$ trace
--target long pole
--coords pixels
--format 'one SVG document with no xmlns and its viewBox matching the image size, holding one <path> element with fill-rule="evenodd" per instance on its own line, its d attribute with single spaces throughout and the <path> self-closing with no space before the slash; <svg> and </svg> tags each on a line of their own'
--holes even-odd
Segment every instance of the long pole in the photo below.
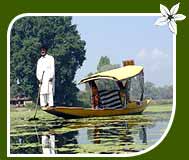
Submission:
<svg viewBox="0 0 189 160">
<path fill-rule="evenodd" d="M 38 91 L 38 93 L 36 101 L 35 112 L 34 117 L 29 119 L 29 121 L 36 120 L 38 120 L 38 118 L 36 118 L 37 111 L 38 107 L 39 97 L 40 97 L 41 85 L 43 84 L 40 84 Z M 43 80 L 44 72 L 46 71 L 43 71 L 42 76 L 41 83 Z"/>
</svg>

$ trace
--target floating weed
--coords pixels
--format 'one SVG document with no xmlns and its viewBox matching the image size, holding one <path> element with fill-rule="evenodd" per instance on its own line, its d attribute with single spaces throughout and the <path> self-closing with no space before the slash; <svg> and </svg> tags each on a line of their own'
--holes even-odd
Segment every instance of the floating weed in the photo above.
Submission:
<svg viewBox="0 0 189 160">
<path fill-rule="evenodd" d="M 42 135 L 55 135 L 55 148 L 57 154 L 84 153 L 113 154 L 111 153 L 120 154 L 128 154 L 133 152 L 137 152 L 143 150 L 147 148 L 156 142 L 163 134 L 166 128 L 170 118 L 172 107 L 172 105 L 158 105 L 154 106 L 149 106 L 142 115 L 129 115 L 125 116 L 103 117 L 86 118 L 65 120 L 61 118 L 56 117 L 40 110 L 38 110 L 37 116 L 40 120 L 36 122 L 29 122 L 28 119 L 34 116 L 34 110 L 30 110 L 26 108 L 11 108 L 11 131 L 10 135 L 11 147 L 11 153 L 42 153 L 42 149 L 41 138 Z"/>
<path fill-rule="evenodd" d="M 25 143 L 21 144 L 15 144 L 11 146 L 11 149 L 17 149 L 24 148 L 22 149 L 30 147 L 31 148 L 32 147 L 33 148 L 37 147 L 41 147 L 42 145 L 38 143 L 33 143 L 27 144 L 29 143 Z"/>
</svg>

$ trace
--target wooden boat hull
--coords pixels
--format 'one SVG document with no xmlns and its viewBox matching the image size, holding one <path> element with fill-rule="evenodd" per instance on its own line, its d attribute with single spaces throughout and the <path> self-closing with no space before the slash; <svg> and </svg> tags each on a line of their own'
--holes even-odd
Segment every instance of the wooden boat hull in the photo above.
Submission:
<svg viewBox="0 0 189 160">
<path fill-rule="evenodd" d="M 129 103 L 127 107 L 122 109 L 102 109 L 96 110 L 87 108 L 75 107 L 68 107 L 60 106 L 52 107 L 42 108 L 42 110 L 48 113 L 55 115 L 59 117 L 62 117 L 66 119 L 82 118 L 91 117 L 97 117 L 114 116 L 127 115 L 134 114 L 138 114 L 142 113 L 151 100 L 144 100 L 144 101 L 139 103 L 137 102 L 133 102 Z"/>
</svg>

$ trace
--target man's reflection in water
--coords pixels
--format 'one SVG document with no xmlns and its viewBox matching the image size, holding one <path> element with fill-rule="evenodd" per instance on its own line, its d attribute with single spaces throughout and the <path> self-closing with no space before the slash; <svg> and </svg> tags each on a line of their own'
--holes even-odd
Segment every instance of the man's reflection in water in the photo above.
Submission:
<svg viewBox="0 0 189 160">
<path fill-rule="evenodd" d="M 55 154 L 55 135 L 47 134 L 49 135 L 42 135 L 42 148 L 43 154 Z"/>
<path fill-rule="evenodd" d="M 147 144 L 147 135 L 145 126 L 142 125 L 139 132 L 139 136 L 140 140 L 142 140 L 143 145 L 144 144 Z"/>
</svg>

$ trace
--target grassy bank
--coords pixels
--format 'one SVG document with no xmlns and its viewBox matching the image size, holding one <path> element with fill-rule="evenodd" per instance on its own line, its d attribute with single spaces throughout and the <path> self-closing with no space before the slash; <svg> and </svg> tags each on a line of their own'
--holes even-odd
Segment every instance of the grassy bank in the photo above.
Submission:
<svg viewBox="0 0 189 160">
<path fill-rule="evenodd" d="M 164 105 L 168 104 L 172 105 L 173 103 L 173 99 L 159 99 L 157 100 L 153 100 L 151 101 L 151 105 Z"/>
</svg>

